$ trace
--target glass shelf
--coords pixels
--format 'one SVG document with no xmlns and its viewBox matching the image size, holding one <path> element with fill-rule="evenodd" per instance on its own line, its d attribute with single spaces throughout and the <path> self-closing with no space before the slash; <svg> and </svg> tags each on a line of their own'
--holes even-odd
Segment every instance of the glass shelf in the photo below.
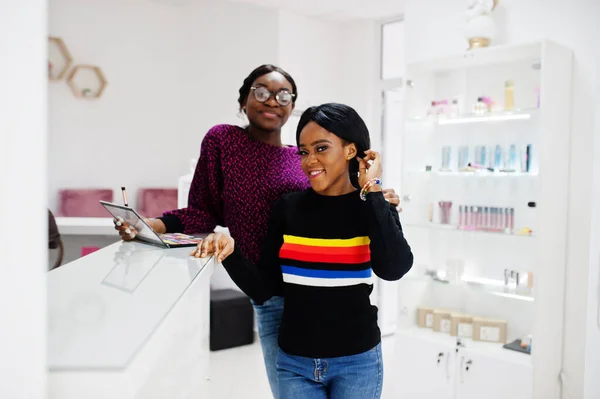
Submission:
<svg viewBox="0 0 600 399">
<path fill-rule="evenodd" d="M 536 236 L 533 234 L 509 234 L 502 232 L 497 232 L 481 230 L 459 229 L 454 225 L 447 225 L 432 223 L 415 224 L 408 223 L 402 225 L 405 227 L 428 229 L 440 231 L 444 231 L 462 234 L 474 234 L 491 235 L 500 237 L 523 238 L 533 238 Z"/>
<path fill-rule="evenodd" d="M 466 124 L 469 123 L 481 123 L 530 120 L 539 113 L 539 108 L 529 108 L 513 111 L 501 111 L 489 112 L 482 114 L 478 114 L 468 113 L 455 116 L 451 116 L 443 114 L 437 115 L 425 115 L 425 116 L 409 118 L 408 121 L 414 123 L 427 123 L 441 125 Z"/>
<path fill-rule="evenodd" d="M 501 178 L 522 177 L 526 178 L 531 177 L 536 177 L 540 175 L 536 172 L 500 172 L 478 171 L 467 171 L 463 172 L 449 171 L 441 171 L 411 170 L 407 173 L 414 174 L 418 174 L 449 177 L 464 177 L 483 178 L 487 177 L 494 178 Z"/>
<path fill-rule="evenodd" d="M 535 300 L 533 289 L 526 287 L 510 288 L 505 286 L 503 281 L 465 276 L 462 277 L 460 281 L 453 281 L 437 277 L 436 272 L 430 271 L 425 274 L 420 276 L 411 276 L 409 275 L 402 279 L 409 282 L 428 281 L 441 286 L 461 288 L 476 292 L 512 299 L 530 302 L 534 302 Z"/>
<path fill-rule="evenodd" d="M 502 281 L 491 280 L 488 282 L 484 282 L 483 279 L 472 279 L 465 276 L 461 281 L 455 282 L 444 280 L 434 277 L 430 277 L 434 283 L 439 284 L 465 288 L 470 290 L 492 295 L 513 299 L 531 302 L 535 300 L 533 294 L 533 290 L 525 287 L 521 287 L 513 289 L 505 286 Z"/>
</svg>

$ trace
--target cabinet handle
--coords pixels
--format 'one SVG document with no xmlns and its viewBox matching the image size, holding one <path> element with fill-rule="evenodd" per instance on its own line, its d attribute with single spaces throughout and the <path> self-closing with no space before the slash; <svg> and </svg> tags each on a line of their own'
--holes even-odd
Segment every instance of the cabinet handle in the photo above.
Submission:
<svg viewBox="0 0 600 399">
<path fill-rule="evenodd" d="M 468 372 L 473 363 L 472 360 L 468 360 L 466 363 L 465 371 L 466 370 Z"/>
<path fill-rule="evenodd" d="M 446 359 L 446 376 L 448 381 L 450 378 L 450 373 L 449 368 L 450 370 L 450 352 L 448 352 Z"/>
<path fill-rule="evenodd" d="M 463 371 L 464 365 L 464 356 L 461 356 L 460 371 L 460 382 L 463 383 L 464 383 L 464 375 Z"/>
</svg>

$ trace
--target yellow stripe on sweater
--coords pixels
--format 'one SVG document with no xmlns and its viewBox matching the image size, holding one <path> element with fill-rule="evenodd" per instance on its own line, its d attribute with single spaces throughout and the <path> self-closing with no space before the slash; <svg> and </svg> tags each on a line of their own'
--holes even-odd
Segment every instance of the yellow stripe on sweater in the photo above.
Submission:
<svg viewBox="0 0 600 399">
<path fill-rule="evenodd" d="M 297 244 L 302 245 L 324 247 L 351 247 L 355 246 L 370 245 L 370 238 L 365 236 L 348 239 L 320 239 L 300 237 L 289 235 L 284 235 L 284 243 Z"/>
</svg>

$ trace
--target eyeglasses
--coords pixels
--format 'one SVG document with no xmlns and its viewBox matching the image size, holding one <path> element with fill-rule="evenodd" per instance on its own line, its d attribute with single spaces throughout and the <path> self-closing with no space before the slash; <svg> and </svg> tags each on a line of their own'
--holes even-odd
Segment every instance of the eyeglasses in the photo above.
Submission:
<svg viewBox="0 0 600 399">
<path fill-rule="evenodd" d="M 260 86 L 258 87 L 251 87 L 254 97 L 257 101 L 261 103 L 265 103 L 273 94 L 278 104 L 282 106 L 286 106 L 290 104 L 295 96 L 295 94 L 291 93 L 287 90 L 281 90 L 276 93 L 270 91 L 265 87 Z"/>
</svg>

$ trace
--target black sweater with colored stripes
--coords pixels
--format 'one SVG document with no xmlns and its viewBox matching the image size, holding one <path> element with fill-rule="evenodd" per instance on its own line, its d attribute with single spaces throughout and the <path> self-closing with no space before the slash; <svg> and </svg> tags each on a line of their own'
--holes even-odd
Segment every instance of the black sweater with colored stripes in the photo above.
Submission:
<svg viewBox="0 0 600 399">
<path fill-rule="evenodd" d="M 284 296 L 284 312 L 279 334 L 279 347 L 288 354 L 314 358 L 329 358 L 359 354 L 372 348 L 380 342 L 380 333 L 377 323 L 377 308 L 369 303 L 374 275 L 389 281 L 398 280 L 411 269 L 413 261 L 412 252 L 403 234 L 397 211 L 384 198 L 381 192 L 367 194 L 367 202 L 360 199 L 358 191 L 339 196 L 322 196 L 310 189 L 286 195 L 277 202 L 270 218 L 267 235 L 263 243 L 259 263 L 255 265 L 248 261 L 236 245 L 233 253 L 222 262 L 236 284 L 259 305 L 273 296 Z"/>
</svg>

